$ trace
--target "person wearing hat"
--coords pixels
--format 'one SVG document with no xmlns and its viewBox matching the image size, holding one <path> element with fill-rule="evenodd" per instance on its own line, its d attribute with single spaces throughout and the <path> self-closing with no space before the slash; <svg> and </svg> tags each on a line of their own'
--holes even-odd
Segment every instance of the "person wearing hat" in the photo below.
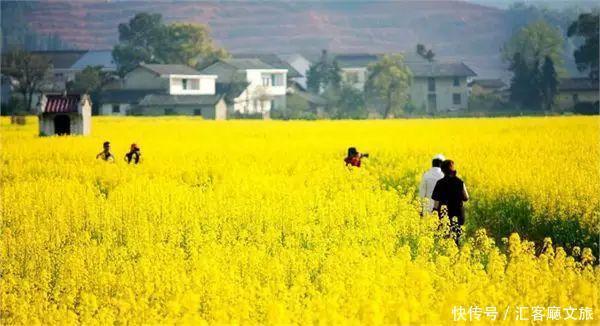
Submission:
<svg viewBox="0 0 600 326">
<path fill-rule="evenodd" d="M 348 149 L 347 156 L 344 160 L 347 166 L 361 167 L 361 159 L 364 157 L 368 157 L 369 155 L 365 153 L 359 153 L 355 147 L 351 147 L 349 148 Z"/>
<path fill-rule="evenodd" d="M 434 207 L 433 199 L 431 201 L 431 197 L 437 181 L 443 178 L 444 174 L 441 169 L 442 163 L 445 159 L 444 155 L 438 154 L 433 157 L 432 162 L 432 166 L 429 170 L 424 173 L 420 184 L 419 191 L 419 196 L 421 199 L 422 204 L 422 208 L 421 215 L 423 216 L 432 212 Z"/>
<path fill-rule="evenodd" d="M 98 155 L 97 153 L 96 159 L 100 158 L 105 161 L 110 162 L 114 162 L 114 157 L 112 153 L 110 151 L 110 143 L 109 141 L 105 141 L 103 144 L 103 149 Z"/>
<path fill-rule="evenodd" d="M 446 216 L 442 210 L 443 205 L 447 208 L 447 215 L 450 219 L 450 224 L 451 230 L 454 234 L 454 238 L 457 245 L 462 232 L 462 227 L 465 221 L 465 212 L 463 203 L 469 200 L 469 196 L 465 184 L 461 179 L 457 177 L 457 173 L 453 160 L 446 160 L 441 164 L 441 169 L 445 176 L 437 182 L 432 194 L 432 198 L 434 202 L 434 210 L 438 211 L 440 217 Z"/>
<path fill-rule="evenodd" d="M 125 159 L 129 165 L 133 160 L 134 164 L 138 164 L 140 159 L 141 154 L 139 146 L 135 143 L 133 143 L 130 148 L 130 151 L 125 155 Z"/>
</svg>

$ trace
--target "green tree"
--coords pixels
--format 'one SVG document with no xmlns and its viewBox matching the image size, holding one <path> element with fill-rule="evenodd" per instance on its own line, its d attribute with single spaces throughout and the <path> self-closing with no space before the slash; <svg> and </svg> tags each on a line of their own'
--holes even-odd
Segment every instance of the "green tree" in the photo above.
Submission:
<svg viewBox="0 0 600 326">
<path fill-rule="evenodd" d="M 166 26 L 166 38 L 165 42 L 160 44 L 158 54 L 159 60 L 166 63 L 177 63 L 192 66 L 196 66 L 200 61 L 201 57 L 210 57 L 223 58 L 227 53 L 223 50 L 215 47 L 209 34 L 209 30 L 205 25 L 188 23 L 176 23 Z"/>
<path fill-rule="evenodd" d="M 336 118 L 349 119 L 363 119 L 367 117 L 368 113 L 365 102 L 364 96 L 362 91 L 350 85 L 342 85 L 340 92 L 339 99 L 337 105 L 338 109 L 337 111 Z"/>
<path fill-rule="evenodd" d="M 545 22 L 541 20 L 530 24 L 518 30 L 504 46 L 502 50 L 503 59 L 507 62 L 511 63 L 516 53 L 519 53 L 520 57 L 530 70 L 539 70 L 539 65 L 543 62 L 545 57 L 550 57 L 554 63 L 556 70 L 561 74 L 565 72 L 563 65 L 564 60 L 562 55 L 564 41 L 560 30 L 549 25 Z"/>
<path fill-rule="evenodd" d="M 119 68 L 119 74 L 123 75 L 134 68 L 140 63 L 184 64 L 191 66 L 195 66 L 201 63 L 201 58 L 221 58 L 227 55 L 225 51 L 216 47 L 210 37 L 208 28 L 204 25 L 187 23 L 176 23 L 169 25 L 165 25 L 160 14 L 139 13 L 127 23 L 119 24 L 119 43 L 113 49 L 113 56 Z"/>
<path fill-rule="evenodd" d="M 331 88 L 337 91 L 340 89 L 341 81 L 341 70 L 336 60 L 329 57 L 327 51 L 323 50 L 319 61 L 311 65 L 307 73 L 307 86 L 308 90 L 316 94 L 324 93 L 327 89 Z"/>
<path fill-rule="evenodd" d="M 529 66 L 523 58 L 520 53 L 514 53 L 509 69 L 513 74 L 510 85 L 510 98 L 511 102 L 520 106 L 523 108 L 534 109 L 541 108 L 541 98 L 540 89 L 538 81 L 538 71 L 537 64 Z"/>
<path fill-rule="evenodd" d="M 558 81 L 556 72 L 551 57 L 546 57 L 543 64 L 542 69 L 540 76 L 541 77 L 540 84 L 540 94 L 542 98 L 545 110 L 549 111 L 552 109 L 558 89 Z"/>
<path fill-rule="evenodd" d="M 600 16 L 597 11 L 594 13 L 589 13 L 581 14 L 578 19 L 569 26 L 567 33 L 568 37 L 579 37 L 584 39 L 584 43 L 579 46 L 573 53 L 578 70 L 582 71 L 589 70 L 589 77 L 598 82 L 599 76 L 599 48 L 600 28 L 599 24 Z"/>
<path fill-rule="evenodd" d="M 160 59 L 157 55 L 165 41 L 166 35 L 166 29 L 164 25 L 160 14 L 138 13 L 127 23 L 122 23 L 118 25 L 119 37 L 119 43 L 113 49 L 113 57 L 118 66 L 120 75 L 123 75 L 137 66 L 140 62 L 151 63 L 159 63 Z"/>
<path fill-rule="evenodd" d="M 44 84 L 51 64 L 41 56 L 37 56 L 18 48 L 8 51 L 2 58 L 2 73 L 15 78 L 18 83 L 17 92 L 21 93 L 27 110 L 31 110 L 33 102 L 33 96 Z"/>
<path fill-rule="evenodd" d="M 75 75 L 75 79 L 72 81 L 67 83 L 67 90 L 70 92 L 85 93 L 89 94 L 91 99 L 93 112 L 98 112 L 99 96 L 103 86 L 112 79 L 112 75 L 111 74 L 102 70 L 102 66 L 88 66 Z"/>
<path fill-rule="evenodd" d="M 377 62 L 370 64 L 367 69 L 368 77 L 365 86 L 365 92 L 370 99 L 382 103 L 383 107 L 382 116 L 386 118 L 401 112 L 408 99 L 408 90 L 412 79 L 412 75 L 408 66 L 404 63 L 404 59 L 402 55 L 386 55 Z"/>
</svg>

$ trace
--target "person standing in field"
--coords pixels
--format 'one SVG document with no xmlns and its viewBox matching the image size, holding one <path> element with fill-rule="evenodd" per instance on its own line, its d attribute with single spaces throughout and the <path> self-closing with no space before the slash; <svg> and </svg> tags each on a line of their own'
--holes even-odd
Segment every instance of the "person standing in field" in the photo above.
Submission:
<svg viewBox="0 0 600 326">
<path fill-rule="evenodd" d="M 463 181 L 457 177 L 457 173 L 452 160 L 446 160 L 441 164 L 441 169 L 444 177 L 437 181 L 431 197 L 434 201 L 434 210 L 437 211 L 440 217 L 448 216 L 450 220 L 450 227 L 457 245 L 462 232 L 462 226 L 465 220 L 464 202 L 469 200 L 469 196 L 466 187 Z M 445 215 L 442 211 L 442 207 L 446 207 L 447 212 Z"/>
<path fill-rule="evenodd" d="M 114 162 L 114 157 L 112 153 L 110 151 L 110 143 L 109 141 L 105 141 L 103 144 L 103 149 L 100 153 L 96 155 L 96 159 L 100 158 L 105 161 L 110 162 Z"/>
<path fill-rule="evenodd" d="M 359 153 L 355 147 L 349 147 L 348 150 L 347 156 L 344 160 L 346 166 L 350 166 L 359 167 L 361 166 L 361 159 L 364 157 L 369 157 L 369 154 L 364 153 L 366 154 Z"/>
<path fill-rule="evenodd" d="M 420 184 L 419 191 L 419 197 L 421 198 L 422 206 L 421 217 L 432 212 L 434 207 L 434 203 L 432 199 L 431 201 L 433 191 L 437 181 L 443 178 L 444 174 L 441 169 L 442 162 L 446 159 L 442 154 L 437 154 L 432 160 L 432 166 L 429 170 L 424 173 Z"/>
<path fill-rule="evenodd" d="M 130 151 L 125 155 L 125 159 L 129 165 L 133 160 L 134 164 L 139 164 L 141 154 L 139 146 L 135 143 L 133 143 L 130 148 Z"/>
</svg>

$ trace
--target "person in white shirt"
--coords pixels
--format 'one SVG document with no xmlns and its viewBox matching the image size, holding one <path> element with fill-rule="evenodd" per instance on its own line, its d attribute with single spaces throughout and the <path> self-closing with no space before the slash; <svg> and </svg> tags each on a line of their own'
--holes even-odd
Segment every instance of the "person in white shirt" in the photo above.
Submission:
<svg viewBox="0 0 600 326">
<path fill-rule="evenodd" d="M 432 212 L 434 207 L 434 202 L 431 198 L 433 191 L 438 180 L 442 179 L 444 175 L 441 169 L 442 163 L 445 159 L 444 155 L 438 153 L 432 160 L 432 166 L 429 170 L 424 173 L 420 184 L 419 191 L 419 196 L 421 199 L 422 204 L 422 208 L 421 215 L 423 216 Z"/>
</svg>

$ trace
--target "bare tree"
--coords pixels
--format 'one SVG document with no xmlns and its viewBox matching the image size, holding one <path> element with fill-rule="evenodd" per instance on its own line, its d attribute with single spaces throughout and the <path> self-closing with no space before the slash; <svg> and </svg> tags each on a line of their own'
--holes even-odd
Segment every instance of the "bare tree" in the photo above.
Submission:
<svg viewBox="0 0 600 326">
<path fill-rule="evenodd" d="M 22 94 L 27 110 L 31 110 L 33 98 L 33 95 L 40 90 L 46 79 L 51 64 L 41 56 L 36 56 L 28 52 L 21 49 L 12 49 L 2 57 L 2 67 L 3 73 L 14 78 L 18 84 L 16 87 L 17 91 Z"/>
</svg>

